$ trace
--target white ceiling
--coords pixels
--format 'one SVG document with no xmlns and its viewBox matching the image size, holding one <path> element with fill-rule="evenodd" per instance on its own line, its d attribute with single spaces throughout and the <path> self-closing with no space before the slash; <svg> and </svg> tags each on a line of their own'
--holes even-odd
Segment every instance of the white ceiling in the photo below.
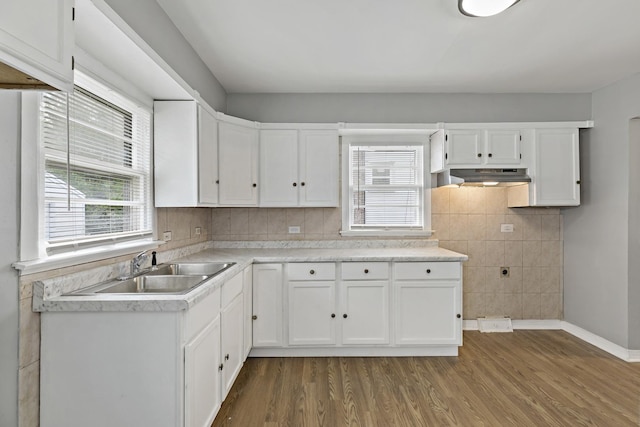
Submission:
<svg viewBox="0 0 640 427">
<path fill-rule="evenodd" d="M 503 14 L 488 18 L 471 18 L 459 14 L 455 0 L 157 0 L 165 11 L 229 93 L 366 92 L 466 92 L 489 93 L 532 92 L 589 92 L 640 71 L 640 0 L 522 0 Z"/>
</svg>

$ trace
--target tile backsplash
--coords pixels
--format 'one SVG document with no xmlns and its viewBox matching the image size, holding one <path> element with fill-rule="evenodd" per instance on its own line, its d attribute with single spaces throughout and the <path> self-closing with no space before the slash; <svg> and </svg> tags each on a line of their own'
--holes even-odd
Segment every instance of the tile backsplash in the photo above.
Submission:
<svg viewBox="0 0 640 427">
<path fill-rule="evenodd" d="M 457 187 L 432 189 L 432 227 L 435 232 L 433 237 L 439 239 L 441 247 L 468 254 L 469 260 L 464 265 L 464 319 L 474 319 L 478 317 L 507 315 L 514 319 L 562 319 L 562 274 L 563 262 L 562 217 L 558 208 L 507 208 L 506 188 Z M 513 224 L 513 232 L 501 232 L 501 224 Z M 501 277 L 501 267 L 509 267 L 509 277 Z"/>
</svg>

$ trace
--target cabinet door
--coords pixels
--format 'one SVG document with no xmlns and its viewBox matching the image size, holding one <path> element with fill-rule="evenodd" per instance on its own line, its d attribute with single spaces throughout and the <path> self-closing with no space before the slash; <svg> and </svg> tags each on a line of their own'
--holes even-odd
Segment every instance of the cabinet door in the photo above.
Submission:
<svg viewBox="0 0 640 427">
<path fill-rule="evenodd" d="M 211 425 L 221 404 L 221 375 L 218 368 L 220 364 L 220 318 L 216 316 L 216 319 L 206 327 L 191 341 L 185 347 L 185 427 L 207 427 Z"/>
<path fill-rule="evenodd" d="M 579 140 L 578 129 L 536 129 L 534 157 L 535 165 L 535 173 L 533 178 L 535 183 L 535 206 L 576 206 L 580 204 Z"/>
<path fill-rule="evenodd" d="M 520 139 L 520 132 L 517 130 L 488 130 L 486 134 L 487 139 L 486 144 L 486 161 L 487 165 L 519 165 L 521 162 Z"/>
<path fill-rule="evenodd" d="M 261 130 L 260 135 L 260 206 L 298 206 L 299 183 L 298 176 L 298 130 Z"/>
<path fill-rule="evenodd" d="M 282 291 L 283 281 L 281 264 L 255 264 L 253 267 L 253 318 L 252 326 L 253 332 L 253 346 L 258 347 L 281 347 L 283 344 L 282 331 L 283 327 L 282 314 L 283 310 L 282 305 L 283 298 Z"/>
<path fill-rule="evenodd" d="M 342 323 L 342 344 L 389 344 L 389 300 L 388 296 L 389 288 L 388 281 L 343 281 L 341 285 L 341 310 L 338 314 Z"/>
<path fill-rule="evenodd" d="M 207 205 L 216 205 L 218 201 L 218 135 L 217 122 L 214 116 L 208 111 L 199 106 L 198 109 L 198 155 L 199 174 L 198 191 L 200 204 Z"/>
<path fill-rule="evenodd" d="M 244 327 L 243 340 L 244 341 L 243 358 L 245 361 L 252 347 L 252 304 L 252 279 L 253 281 L 252 267 L 250 266 L 243 270 L 243 294 L 244 308 L 243 312 L 244 320 Z"/>
<path fill-rule="evenodd" d="M 338 206 L 338 181 L 339 177 L 338 166 L 339 161 L 338 150 L 338 135 L 336 131 L 327 130 L 301 130 L 300 135 L 300 142 L 299 169 L 300 177 L 299 181 L 300 191 L 300 205 L 323 207 Z"/>
<path fill-rule="evenodd" d="M 295 281 L 288 284 L 289 321 L 289 345 L 335 345 L 335 323 L 336 319 L 335 302 L 335 281 Z"/>
<path fill-rule="evenodd" d="M 219 200 L 220 205 L 243 206 L 255 206 L 257 202 L 257 172 L 258 138 L 257 130 L 225 122 L 220 122 L 219 127 Z"/>
<path fill-rule="evenodd" d="M 397 345 L 438 344 L 457 345 L 461 344 L 461 287 L 459 281 L 424 281 L 408 282 L 401 281 L 395 283 L 396 291 L 396 308 L 395 337 Z"/>
<path fill-rule="evenodd" d="M 239 293 L 221 312 L 221 353 L 223 369 L 222 370 L 222 398 L 224 400 L 240 370 L 244 359 L 243 354 L 244 345 L 243 338 L 243 333 L 244 329 L 243 322 L 243 312 L 244 308 L 243 301 L 243 295 Z"/>
<path fill-rule="evenodd" d="M 445 163 L 451 167 L 460 166 L 460 167 L 480 165 L 484 162 L 483 154 L 484 148 L 484 132 L 480 130 L 447 130 L 445 137 Z"/>
<path fill-rule="evenodd" d="M 21 0 L 19 1 L 4 2 L 0 19 L 0 61 L 9 65 L 58 89 L 70 91 L 73 87 L 72 53 L 74 46 L 74 36 L 72 16 L 73 0 Z"/>
</svg>

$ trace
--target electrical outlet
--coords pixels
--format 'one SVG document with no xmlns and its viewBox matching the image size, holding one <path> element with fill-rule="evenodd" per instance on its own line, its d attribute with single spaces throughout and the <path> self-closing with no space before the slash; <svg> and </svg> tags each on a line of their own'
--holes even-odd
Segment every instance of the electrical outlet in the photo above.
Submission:
<svg viewBox="0 0 640 427">
<path fill-rule="evenodd" d="M 197 236 L 201 235 L 201 227 L 195 227 L 195 235 Z"/>
<path fill-rule="evenodd" d="M 502 233 L 509 232 L 513 232 L 514 230 L 514 225 L 512 224 L 501 224 L 501 226 L 500 230 Z"/>
<path fill-rule="evenodd" d="M 297 234 L 301 232 L 301 230 L 300 226 L 289 226 L 288 229 L 288 233 L 291 234 Z"/>
<path fill-rule="evenodd" d="M 173 240 L 172 239 L 172 232 L 170 231 L 165 231 L 163 234 L 163 239 L 165 242 Z"/>
</svg>

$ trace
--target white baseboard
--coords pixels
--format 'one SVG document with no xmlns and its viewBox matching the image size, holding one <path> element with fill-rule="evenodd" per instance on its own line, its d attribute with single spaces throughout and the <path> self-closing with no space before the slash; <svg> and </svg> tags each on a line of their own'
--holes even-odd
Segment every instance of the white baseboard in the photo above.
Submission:
<svg viewBox="0 0 640 427">
<path fill-rule="evenodd" d="M 535 320 L 512 320 L 513 330 L 562 330 L 623 360 L 629 362 L 640 362 L 640 350 L 630 350 L 616 344 L 588 331 L 568 322 L 560 320 Z M 478 324 L 477 320 L 463 320 L 463 330 L 478 330 Z"/>
</svg>

